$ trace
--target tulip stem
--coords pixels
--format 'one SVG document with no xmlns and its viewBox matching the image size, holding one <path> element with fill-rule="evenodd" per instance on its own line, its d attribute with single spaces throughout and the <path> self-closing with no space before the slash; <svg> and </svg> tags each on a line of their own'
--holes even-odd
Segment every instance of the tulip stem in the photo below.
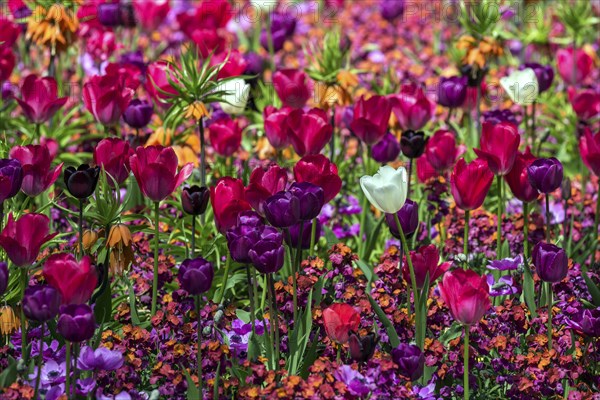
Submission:
<svg viewBox="0 0 600 400">
<path fill-rule="evenodd" d="M 413 158 L 410 158 L 409 161 L 408 177 L 407 192 L 407 198 L 410 198 L 411 194 L 411 184 L 413 169 Z"/>
<path fill-rule="evenodd" d="M 275 364 L 274 362 L 275 369 L 278 369 L 280 356 L 280 344 L 279 327 L 278 314 L 276 300 L 276 294 L 274 286 L 273 278 L 273 274 L 269 273 L 267 278 L 269 287 L 269 292 L 271 299 L 271 307 L 272 309 L 270 315 L 271 323 L 271 327 L 274 332 L 275 340 Z"/>
<path fill-rule="evenodd" d="M 596 243 L 592 246 L 594 246 L 594 250 L 592 254 L 592 264 L 594 263 L 597 258 L 596 253 L 597 255 L 597 249 L 598 245 L 597 241 L 598 235 L 598 230 L 600 222 L 600 193 L 597 192 L 597 199 L 596 206 L 594 223 L 593 228 L 593 233 L 592 238 L 596 238 Z"/>
<path fill-rule="evenodd" d="M 21 283 L 22 287 L 21 306 L 21 310 L 20 314 L 21 318 L 20 324 L 21 326 L 21 346 L 22 358 L 26 365 L 28 360 L 27 343 L 27 335 L 26 318 L 24 312 L 23 301 L 26 289 L 28 285 L 28 272 L 26 267 L 21 267 Z"/>
<path fill-rule="evenodd" d="M 550 244 L 550 208 L 549 201 L 550 197 L 548 192 L 545 195 L 545 206 L 546 226 L 546 242 Z"/>
<path fill-rule="evenodd" d="M 531 119 L 531 135 L 533 143 L 535 143 L 536 138 L 535 134 L 536 126 L 536 104 L 535 100 L 532 104 Z"/>
<path fill-rule="evenodd" d="M 84 255 L 83 240 L 83 199 L 79 199 L 79 250 L 80 260 L 82 259 Z"/>
<path fill-rule="evenodd" d="M 3 226 L 4 220 L 4 201 L 0 202 L 0 233 L 3 229 L 4 225 Z"/>
<path fill-rule="evenodd" d="M 464 395 L 464 400 L 468 400 L 470 396 L 469 391 L 469 334 L 470 326 L 465 324 L 464 329 L 465 334 L 464 337 L 464 351 L 463 355 L 464 365 L 463 377 Z"/>
<path fill-rule="evenodd" d="M 469 226 L 470 220 L 470 210 L 466 210 L 465 213 L 465 218 L 464 235 L 463 252 L 465 256 L 465 258 L 467 258 L 468 250 L 468 240 L 469 232 L 470 224 Z M 466 269 L 466 262 L 464 265 L 464 269 Z"/>
<path fill-rule="evenodd" d="M 197 368 L 198 380 L 199 392 L 201 396 L 203 392 L 202 365 L 202 356 L 201 352 L 202 342 L 202 331 L 201 308 L 201 297 L 199 294 L 197 297 L 197 347 L 198 345 L 197 354 Z"/>
<path fill-rule="evenodd" d="M 70 376 L 71 372 L 71 343 L 68 341 L 66 341 L 66 380 L 65 384 L 66 394 L 67 399 L 71 398 L 70 394 L 71 384 L 70 386 L 71 378 Z"/>
<path fill-rule="evenodd" d="M 332 113 L 331 118 L 332 134 L 330 142 L 330 161 L 334 163 L 335 151 L 335 106 L 336 105 L 332 104 L 331 111 Z"/>
<path fill-rule="evenodd" d="M 297 281 L 297 276 L 301 266 L 302 258 L 302 244 L 304 229 L 304 221 L 301 221 L 299 230 L 299 234 L 296 252 L 296 258 L 293 268 L 292 266 L 293 288 L 293 305 L 294 309 L 293 312 L 294 324 L 298 323 L 297 322 L 298 304 Z"/>
<path fill-rule="evenodd" d="M 196 216 L 194 215 L 192 215 L 191 241 L 191 245 L 190 254 L 192 259 L 194 258 L 195 252 L 195 246 L 196 226 Z"/>
<path fill-rule="evenodd" d="M 206 186 L 206 170 L 205 147 L 205 137 L 204 133 L 203 116 L 198 121 L 198 128 L 200 144 L 200 160 L 201 186 L 204 187 Z"/>
<path fill-rule="evenodd" d="M 154 316 L 157 308 L 157 300 L 158 278 L 158 272 L 159 233 L 159 202 L 155 202 L 155 226 L 154 249 L 154 259 L 153 282 L 152 292 L 151 315 Z"/>
<path fill-rule="evenodd" d="M 415 335 L 418 346 L 423 350 L 424 340 L 424 332 L 421 332 L 422 328 L 420 323 L 418 323 L 419 319 L 419 315 L 420 310 L 418 310 L 417 304 L 419 304 L 419 293 L 417 289 L 416 278 L 412 261 L 406 238 L 402 228 L 402 226 L 398 217 L 398 212 L 394 213 L 394 218 L 400 235 L 402 247 L 406 255 L 410 274 L 412 290 L 414 295 L 415 311 L 415 317 L 417 321 L 416 326 L 416 330 Z M 410 290 L 408 290 L 409 294 L 408 303 L 410 309 Z M 402 260 L 402 253 L 400 256 Z"/>
<path fill-rule="evenodd" d="M 40 332 L 40 342 L 38 352 L 38 367 L 35 385 L 34 398 L 35 399 L 39 398 L 38 397 L 37 393 L 38 394 L 41 377 L 43 360 L 43 356 L 44 334 L 44 322 L 41 323 Z"/>
<path fill-rule="evenodd" d="M 528 265 L 527 260 L 530 256 L 529 251 L 529 215 L 529 205 L 527 202 L 523 202 L 523 215 L 524 223 L 523 227 L 524 235 L 524 254 L 526 259 L 525 261 L 526 265 Z"/>
<path fill-rule="evenodd" d="M 216 302 L 217 304 L 221 305 L 223 301 L 226 288 L 228 282 L 228 278 L 231 261 L 231 256 L 229 252 L 227 252 L 227 255 L 225 268 L 222 287 L 220 294 Z"/>
<path fill-rule="evenodd" d="M 267 41 L 268 49 L 270 60 L 271 67 L 274 72 L 275 69 L 274 44 L 272 32 L 272 20 L 271 15 L 267 15 L 266 17 L 267 31 Z"/>
<path fill-rule="evenodd" d="M 311 235 L 310 248 L 309 255 L 312 256 L 314 255 L 314 250 L 316 239 L 316 238 L 317 218 L 314 218 L 312 222 L 311 231 Z M 596 214 L 598 215 L 598 211 Z"/>
<path fill-rule="evenodd" d="M 246 272 L 248 284 L 248 290 L 250 306 L 250 314 L 252 329 L 252 335 L 255 335 L 256 331 L 255 326 L 255 298 L 256 294 L 254 293 L 251 275 L 250 272 L 250 268 L 249 264 L 246 264 Z"/>
<path fill-rule="evenodd" d="M 481 88 L 481 82 L 479 82 L 477 86 L 476 95 L 476 119 L 475 123 L 476 129 L 476 135 L 475 139 L 474 148 L 479 146 L 479 142 L 481 135 L 481 99 L 482 95 Z"/>
<path fill-rule="evenodd" d="M 552 343 L 553 339 L 552 338 L 553 334 L 552 333 L 553 330 L 552 325 L 552 316 L 553 296 L 552 285 L 551 281 L 546 283 L 547 291 L 547 327 L 548 343 L 548 347 L 549 351 L 552 350 Z"/>
<path fill-rule="evenodd" d="M 504 198 L 503 199 L 502 181 L 502 177 L 499 175 L 497 175 L 498 202 L 497 219 L 497 242 L 496 255 L 499 260 L 502 256 L 501 252 L 502 242 L 502 218 Z"/>
</svg>

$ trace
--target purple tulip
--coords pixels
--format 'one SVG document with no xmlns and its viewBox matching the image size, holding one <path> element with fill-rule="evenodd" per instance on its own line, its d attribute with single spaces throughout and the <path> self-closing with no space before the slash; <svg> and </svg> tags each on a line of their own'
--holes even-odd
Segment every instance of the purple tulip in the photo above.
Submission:
<svg viewBox="0 0 600 400">
<path fill-rule="evenodd" d="M 86 164 L 82 164 L 76 169 L 73 167 L 68 167 L 64 173 L 64 181 L 70 194 L 79 199 L 84 199 L 92 195 L 95 190 L 98 180 L 100 169 L 101 168 L 97 166 L 93 168 Z"/>
<path fill-rule="evenodd" d="M 79 369 L 88 371 L 93 370 L 111 371 L 119 369 L 123 364 L 123 356 L 121 352 L 108 349 L 108 348 L 101 346 L 94 350 L 93 348 L 86 346 L 81 351 L 77 364 Z"/>
<path fill-rule="evenodd" d="M 194 259 L 187 259 L 183 261 L 179 269 L 178 275 L 178 279 L 181 287 L 191 295 L 199 295 L 210 290 L 214 275 L 214 269 L 212 264 L 200 256 Z"/>
<path fill-rule="evenodd" d="M 18 159 L 0 159 L 0 204 L 16 195 L 20 190 L 23 178 L 22 166 Z"/>
<path fill-rule="evenodd" d="M 543 65 L 536 63 L 525 63 L 519 68 L 522 70 L 527 68 L 531 68 L 535 73 L 538 82 L 539 88 L 539 94 L 549 89 L 552 84 L 554 77 L 554 72 L 551 65 Z"/>
<path fill-rule="evenodd" d="M 99 4 L 97 10 L 97 17 L 99 22 L 103 25 L 109 27 L 114 27 L 118 26 L 122 24 L 121 15 L 120 5 L 117 1 L 117 3 L 109 3 Z"/>
<path fill-rule="evenodd" d="M 457 108 L 463 105 L 467 95 L 468 78 L 465 76 L 462 77 L 455 76 L 447 78 L 442 77 L 438 86 L 438 103 L 443 106 L 451 108 Z"/>
<path fill-rule="evenodd" d="M 575 330 L 579 333 L 586 336 L 593 337 L 600 337 L 600 307 L 591 310 L 589 309 L 585 309 L 581 310 L 570 318 L 566 320 L 567 325 L 571 328 Z"/>
<path fill-rule="evenodd" d="M 502 276 L 496 281 L 493 274 L 487 274 L 486 278 L 489 288 L 489 294 L 494 297 L 497 296 L 513 295 L 519 293 L 520 293 L 520 288 L 516 285 L 512 276 L 508 275 Z"/>
<path fill-rule="evenodd" d="M 9 280 L 9 274 L 7 264 L 6 262 L 0 262 L 0 297 L 4 294 L 7 288 Z"/>
<path fill-rule="evenodd" d="M 264 210 L 267 221 L 272 225 L 279 228 L 285 228 L 291 226 L 300 220 L 300 200 L 295 194 L 289 191 L 281 191 L 270 197 L 265 201 Z"/>
<path fill-rule="evenodd" d="M 513 112 L 508 109 L 500 110 L 499 108 L 495 110 L 488 111 L 483 114 L 483 122 L 488 122 L 494 125 L 504 122 L 509 122 L 515 125 L 519 125 L 516 117 Z"/>
<path fill-rule="evenodd" d="M 293 35 L 296 28 L 297 21 L 293 15 L 278 12 L 274 12 L 270 15 L 271 19 L 271 30 L 272 42 L 275 53 L 276 52 L 282 49 L 285 41 Z M 260 37 L 260 42 L 262 47 L 268 50 L 269 48 L 269 39 L 266 30 L 262 30 Z"/>
<path fill-rule="evenodd" d="M 402 133 L 401 141 L 400 139 L 401 150 L 404 156 L 411 159 L 419 158 L 424 152 L 428 140 L 425 136 L 424 132 L 420 131 L 407 130 Z"/>
<path fill-rule="evenodd" d="M 314 219 L 319 215 L 324 204 L 324 192 L 321 187 L 308 182 L 302 182 L 300 183 L 296 182 L 290 187 L 289 191 L 295 195 L 299 199 L 300 211 L 299 219 L 302 221 L 308 221 Z"/>
<path fill-rule="evenodd" d="M 405 203 L 397 213 L 403 231 L 406 236 L 412 235 L 416 231 L 419 222 L 418 209 L 418 204 L 408 198 Z M 385 214 L 386 222 L 393 236 L 399 239 L 400 235 L 395 219 L 394 214 Z"/>
<path fill-rule="evenodd" d="M 203 214 L 206 210 L 208 203 L 210 199 L 210 193 L 209 189 L 205 187 L 200 187 L 196 185 L 190 187 L 185 187 L 182 192 L 181 198 L 182 206 L 183 210 L 188 214 L 196 216 Z"/>
<path fill-rule="evenodd" d="M 389 22 L 392 22 L 403 15 L 405 10 L 405 0 L 382 0 L 380 4 L 380 12 L 382 17 Z"/>
<path fill-rule="evenodd" d="M 265 225 L 260 215 L 253 211 L 245 211 L 238 215 L 237 224 L 226 232 L 227 243 L 232 259 L 237 262 L 244 264 L 252 263 L 248 252 L 261 238 L 261 232 L 265 229 Z M 269 227 L 271 229 L 275 230 L 275 228 Z"/>
<path fill-rule="evenodd" d="M 531 185 L 541 193 L 550 193 L 557 189 L 561 186 L 563 178 L 563 166 L 556 158 L 552 157 L 553 158 L 540 158 L 533 162 L 527 169 L 528 177 Z"/>
<path fill-rule="evenodd" d="M 523 256 L 519 255 L 514 258 L 507 258 L 500 260 L 495 260 L 491 261 L 487 268 L 489 269 L 503 271 L 513 270 L 517 270 L 522 263 L 523 265 Z"/>
<path fill-rule="evenodd" d="M 383 137 L 378 143 L 373 146 L 371 150 L 371 154 L 374 160 L 380 163 L 384 164 L 396 160 L 400 153 L 400 144 L 396 137 L 392 134 L 388 132 Z"/>
<path fill-rule="evenodd" d="M 289 228 L 289 237 L 286 237 L 286 243 L 293 248 L 297 248 L 299 239 L 300 232 L 300 228 L 302 224 L 304 225 L 302 229 L 301 248 L 306 250 L 310 248 L 311 239 L 312 231 L 312 222 L 302 221 L 294 225 Z M 321 223 L 317 220 L 315 235 L 315 243 L 320 237 L 322 228 Z"/>
<path fill-rule="evenodd" d="M 412 381 L 419 379 L 422 375 L 424 371 L 425 358 L 418 346 L 401 343 L 398 347 L 392 350 L 392 360 L 398 365 L 400 374 L 407 377 Z"/>
<path fill-rule="evenodd" d="M 133 128 L 139 129 L 147 126 L 150 121 L 152 117 L 153 111 L 153 107 L 152 103 L 146 100 L 134 99 L 129 103 L 123 114 L 123 118 L 126 123 Z"/>
<path fill-rule="evenodd" d="M 557 246 L 549 243 L 540 242 L 534 246 L 532 253 L 532 261 L 541 280 L 553 283 L 559 282 L 567 276 L 568 268 L 568 258 L 564 250 Z"/>
<path fill-rule="evenodd" d="M 82 304 L 72 304 L 68 305 L 64 305 L 60 307 L 60 315 L 57 324 L 57 331 L 68 341 L 78 343 L 92 338 L 95 330 L 95 321 L 92 309 L 88 305 Z"/>
<path fill-rule="evenodd" d="M 23 311 L 28 320 L 40 322 L 44 322 L 54 318 L 58 314 L 62 299 L 60 294 L 54 287 L 46 285 L 37 285 L 26 288 L 23 299 Z"/>
<path fill-rule="evenodd" d="M 258 54 L 254 52 L 244 53 L 244 58 L 247 64 L 245 70 L 243 74 L 253 76 L 262 74 L 265 68 L 265 61 L 263 57 Z"/>
<path fill-rule="evenodd" d="M 255 268 L 262 273 L 273 273 L 278 271 L 283 267 L 285 251 L 284 246 L 272 240 L 263 239 L 258 242 L 249 252 L 250 257 Z"/>
</svg>

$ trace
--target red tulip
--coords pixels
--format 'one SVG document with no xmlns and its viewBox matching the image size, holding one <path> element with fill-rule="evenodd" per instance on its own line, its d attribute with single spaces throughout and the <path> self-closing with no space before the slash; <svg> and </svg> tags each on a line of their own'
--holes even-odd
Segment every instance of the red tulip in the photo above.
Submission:
<svg viewBox="0 0 600 400">
<path fill-rule="evenodd" d="M 484 122 L 482 128 L 482 133 L 480 145 L 481 149 L 474 149 L 475 153 L 481 158 L 486 160 L 491 171 L 496 175 L 504 176 L 512 169 L 517 155 L 520 142 L 520 137 L 517 126 L 508 122 L 502 122 L 495 125 L 488 122 Z"/>
<path fill-rule="evenodd" d="M 238 215 L 244 211 L 251 210 L 251 205 L 245 198 L 243 182 L 239 179 L 235 179 L 231 177 L 225 177 L 218 180 L 215 186 L 210 188 L 210 196 L 216 224 L 217 228 L 221 233 L 225 233 L 228 229 L 236 225 Z"/>
<path fill-rule="evenodd" d="M 449 308 L 454 318 L 461 323 L 467 325 L 472 325 L 479 322 L 491 305 L 489 295 L 489 287 L 485 276 L 479 276 L 476 272 L 469 270 L 458 269 L 446 273 L 439 285 L 440 292 L 442 298 Z"/>
<path fill-rule="evenodd" d="M 242 136 L 242 131 L 237 121 L 232 119 L 228 115 L 211 123 L 209 127 L 209 135 L 210 141 L 215 151 L 220 155 L 226 157 L 230 156 L 238 150 L 241 144 Z"/>
<path fill-rule="evenodd" d="M 279 110 L 272 106 L 266 106 L 263 112 L 265 134 L 270 144 L 277 149 L 282 149 L 289 146 L 291 133 L 287 121 L 287 116 L 291 113 L 292 109 L 288 107 L 284 107 Z"/>
<path fill-rule="evenodd" d="M 366 100 L 362 96 L 354 106 L 353 120 L 350 125 L 352 132 L 368 145 L 373 145 L 379 142 L 387 132 L 391 113 L 391 103 L 385 96 L 374 96 Z"/>
<path fill-rule="evenodd" d="M 43 275 L 47 282 L 61 293 L 62 297 L 62 304 L 80 304 L 87 303 L 95 290 L 98 278 L 95 270 L 91 264 L 90 256 L 84 256 L 79 263 L 72 254 L 61 253 L 52 255 L 47 259 L 43 269 Z"/>
<path fill-rule="evenodd" d="M 430 165 L 439 173 L 443 173 L 452 167 L 455 163 L 457 158 L 461 155 L 464 150 L 464 148 L 460 146 L 457 147 L 455 135 L 450 130 L 439 129 L 428 141 L 425 150 L 425 154 Z"/>
<path fill-rule="evenodd" d="M 538 198 L 539 192 L 531 184 L 528 176 L 527 167 L 537 159 L 531 152 L 529 147 L 527 147 L 524 153 L 519 152 L 516 157 L 512 170 L 504 177 L 515 197 L 523 202 L 530 202 Z"/>
<path fill-rule="evenodd" d="M 593 58 L 582 49 L 578 49 L 574 52 L 573 48 L 571 48 L 558 50 L 556 54 L 558 71 L 563 79 L 567 84 L 574 85 L 582 82 L 590 73 L 593 67 Z M 574 53 L 576 60 L 575 62 L 576 66 L 576 75 L 573 77 Z"/>
<path fill-rule="evenodd" d="M 264 215 L 264 203 L 266 199 L 279 192 L 285 190 L 288 180 L 287 170 L 275 164 L 271 164 L 266 171 L 265 169 L 259 167 L 253 170 L 250 176 L 249 184 L 245 191 L 245 198 L 257 212 Z"/>
<path fill-rule="evenodd" d="M 208 1 L 201 1 L 197 6 L 177 15 L 177 20 L 181 29 L 191 40 L 195 42 L 202 56 L 206 57 L 212 52 L 217 53 L 223 50 L 225 45 L 225 38 L 221 32 L 226 26 L 233 14 L 231 3 L 227 0 L 212 0 Z"/>
<path fill-rule="evenodd" d="M 421 87 L 411 83 L 412 84 L 403 85 L 399 94 L 390 96 L 392 109 L 403 130 L 420 130 L 429 122 L 434 115 L 436 104 L 427 97 Z"/>
<path fill-rule="evenodd" d="M 324 147 L 331 139 L 333 132 L 333 127 L 329 124 L 326 112 L 316 107 L 305 113 L 303 110 L 295 110 L 290 113 L 286 120 L 289 130 L 291 142 L 297 154 L 301 156 L 309 154 L 319 154 Z"/>
<path fill-rule="evenodd" d="M 311 80 L 303 70 L 295 69 L 285 69 L 276 71 L 273 75 L 273 85 L 278 96 L 284 105 L 285 106 L 293 108 L 300 108 L 304 107 L 309 99 L 310 99 L 313 88 L 313 84 Z"/>
<path fill-rule="evenodd" d="M 106 75 L 102 76 L 94 76 L 83 86 L 83 99 L 87 110 L 91 113 L 97 121 L 107 126 L 111 126 L 117 123 L 130 101 L 134 93 L 133 89 L 125 85 L 125 76 L 121 75 Z"/>
<path fill-rule="evenodd" d="M 93 156 L 95 164 L 102 167 L 108 175 L 114 179 L 119 184 L 123 183 L 128 178 L 130 171 L 129 159 L 130 153 L 130 148 L 129 143 L 121 139 L 115 138 L 107 138 L 100 141 L 94 149 L 94 153 Z M 112 178 L 107 180 L 112 184 Z"/>
<path fill-rule="evenodd" d="M 420 183 L 424 183 L 430 179 L 438 176 L 437 172 L 429 162 L 426 156 L 423 155 L 417 158 L 416 165 L 417 177 Z"/>
<path fill-rule="evenodd" d="M 575 88 L 570 87 L 568 90 L 568 97 L 573 109 L 580 120 L 587 121 L 600 116 L 600 91 L 597 89 L 586 89 L 578 92 Z"/>
<path fill-rule="evenodd" d="M 54 183 L 61 173 L 63 162 L 52 169 L 51 164 L 53 160 L 46 146 L 38 145 L 29 145 L 27 146 L 16 146 L 11 149 L 10 154 L 10 158 L 19 160 L 23 168 L 23 181 L 21 189 L 24 193 L 31 197 L 35 197 L 49 188 Z"/>
<path fill-rule="evenodd" d="M 46 215 L 33 213 L 25 214 L 15 221 L 11 212 L 8 218 L 8 222 L 0 234 L 0 245 L 5 251 L 11 261 L 18 267 L 27 266 L 31 266 L 37 259 L 41 246 L 57 235 L 57 233 L 49 234 L 49 219 Z"/>
<path fill-rule="evenodd" d="M 6 18 L 0 14 L 0 48 L 10 48 L 13 46 L 17 39 L 21 30 L 19 26 L 15 23 Z"/>
<path fill-rule="evenodd" d="M 585 164 L 596 176 L 600 176 L 600 130 L 596 134 L 592 134 L 591 130 L 587 126 L 583 135 L 580 140 L 579 147 L 582 159 Z"/>
<path fill-rule="evenodd" d="M 493 180 L 494 174 L 490 170 L 487 163 L 484 159 L 476 159 L 468 165 L 463 158 L 459 159 L 452 172 L 450 180 L 451 188 L 451 192 L 458 207 L 464 210 L 472 210 L 481 206 L 489 190 Z"/>
<path fill-rule="evenodd" d="M 169 106 L 166 100 L 177 94 L 177 91 L 169 84 L 169 78 L 174 82 L 178 82 L 172 74 L 170 65 L 165 61 L 158 61 L 149 65 L 147 69 L 147 77 L 145 85 L 146 90 L 154 100 L 156 104 L 165 107 Z"/>
<path fill-rule="evenodd" d="M 424 286 L 427 275 L 429 276 L 429 282 L 430 286 L 451 267 L 452 262 L 446 262 L 439 264 L 439 251 L 435 245 L 430 245 L 426 246 L 422 246 L 415 251 L 410 252 L 416 279 L 417 286 L 419 289 Z M 402 271 L 404 279 L 408 282 L 410 282 L 410 273 L 407 262 L 403 262 L 403 267 Z"/>
<path fill-rule="evenodd" d="M 166 18 L 170 10 L 169 0 L 153 0 L 151 1 L 137 1 L 133 2 L 134 9 L 137 17 L 136 20 L 142 27 L 145 31 L 151 32 L 156 30 Z"/>
<path fill-rule="evenodd" d="M 240 76 L 244 73 L 248 64 L 246 60 L 241 53 L 237 50 L 232 50 L 230 51 L 224 51 L 213 56 L 210 61 L 211 66 L 219 65 L 220 64 L 227 60 L 218 73 L 217 76 L 218 79 L 222 79 L 230 77 Z"/>
<path fill-rule="evenodd" d="M 323 319 L 326 332 L 330 339 L 341 344 L 348 342 L 350 333 L 357 331 L 360 324 L 360 315 L 351 305 L 344 303 L 334 303 L 323 311 Z"/>
<path fill-rule="evenodd" d="M 323 155 L 309 155 L 304 157 L 298 161 L 294 168 L 294 175 L 297 182 L 308 182 L 321 187 L 324 191 L 324 200 L 326 203 L 332 200 L 339 192 L 342 186 L 342 182 L 338 174 L 337 166 Z"/>
<path fill-rule="evenodd" d="M 139 64 L 135 64 L 131 62 L 126 62 L 122 61 L 118 63 L 109 63 L 106 67 L 105 71 L 107 76 L 113 76 L 115 80 L 120 80 L 120 81 L 124 87 L 131 89 L 134 91 L 139 87 L 143 79 L 141 70 Z"/>
<path fill-rule="evenodd" d="M 178 159 L 174 150 L 170 147 L 154 146 L 149 146 L 145 148 L 140 146 L 136 149 L 135 154 L 131 155 L 129 159 L 130 166 L 141 190 L 143 194 L 150 198 L 153 202 L 158 202 L 166 198 L 190 176 L 193 170 L 193 164 L 188 162 L 177 174 Z"/>
<path fill-rule="evenodd" d="M 21 88 L 22 99 L 15 99 L 20 105 L 26 117 L 31 121 L 38 124 L 48 121 L 56 112 L 60 108 L 68 101 L 67 97 L 58 98 L 57 93 L 57 85 L 55 79 L 50 77 L 39 78 L 33 74 L 26 77 Z"/>
<path fill-rule="evenodd" d="M 9 79 L 15 66 L 16 62 L 16 58 L 11 48 L 9 47 L 0 47 L 0 83 Z"/>
</svg>

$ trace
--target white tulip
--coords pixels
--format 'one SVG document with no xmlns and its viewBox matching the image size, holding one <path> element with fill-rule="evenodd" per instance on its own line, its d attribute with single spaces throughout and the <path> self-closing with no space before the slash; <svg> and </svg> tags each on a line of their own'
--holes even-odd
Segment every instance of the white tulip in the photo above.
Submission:
<svg viewBox="0 0 600 400">
<path fill-rule="evenodd" d="M 243 113 L 248 100 L 250 89 L 250 85 L 246 83 L 243 79 L 237 78 L 224 82 L 217 87 L 217 90 L 228 92 L 221 98 L 225 101 L 219 103 L 224 112 L 231 115 L 237 115 Z"/>
<path fill-rule="evenodd" d="M 378 172 L 372 176 L 366 175 L 361 177 L 360 182 L 361 187 L 367 198 L 373 206 L 383 212 L 392 214 L 398 212 L 406 202 L 408 187 L 408 175 L 406 169 L 401 167 L 396 170 L 390 166 L 385 165 L 379 168 Z"/>
<path fill-rule="evenodd" d="M 514 103 L 521 105 L 529 105 L 535 102 L 539 93 L 539 84 L 534 70 L 530 68 L 527 68 L 521 71 L 515 71 L 508 76 L 500 79 L 500 84 Z"/>
</svg>

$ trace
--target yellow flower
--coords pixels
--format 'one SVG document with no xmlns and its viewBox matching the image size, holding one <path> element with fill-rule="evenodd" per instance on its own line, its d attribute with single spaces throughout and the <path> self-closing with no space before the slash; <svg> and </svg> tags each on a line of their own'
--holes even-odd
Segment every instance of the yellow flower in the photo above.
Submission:
<svg viewBox="0 0 600 400">
<path fill-rule="evenodd" d="M 12 334 L 20 325 L 20 321 L 18 317 L 11 306 L 4 306 L 0 308 L 0 335 L 6 336 Z"/>
<path fill-rule="evenodd" d="M 134 256 L 132 246 L 132 239 L 130 230 L 125 224 L 117 224 L 112 226 L 107 240 L 107 245 L 110 249 L 110 272 L 113 276 L 118 275 L 118 276 L 122 275 L 127 268 L 134 262 Z"/>
<path fill-rule="evenodd" d="M 202 118 L 209 115 L 208 111 L 204 103 L 200 101 L 196 101 L 186 107 L 185 118 L 192 118 L 198 121 Z"/>
<path fill-rule="evenodd" d="M 52 54 L 66 50 L 77 38 L 75 34 L 79 24 L 76 16 L 74 12 L 74 7 L 59 3 L 54 3 L 47 9 L 39 5 L 34 10 L 32 14 L 28 19 L 28 23 L 26 37 L 39 46 L 50 47 Z"/>
</svg>

